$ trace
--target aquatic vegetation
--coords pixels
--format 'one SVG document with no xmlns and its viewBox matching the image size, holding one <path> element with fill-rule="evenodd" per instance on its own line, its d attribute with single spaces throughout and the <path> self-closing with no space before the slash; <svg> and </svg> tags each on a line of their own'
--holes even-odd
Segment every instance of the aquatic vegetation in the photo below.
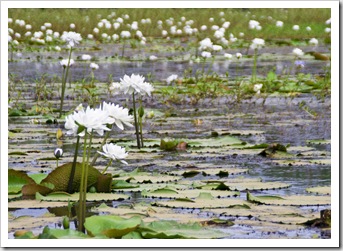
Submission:
<svg viewBox="0 0 343 251">
<path fill-rule="evenodd" d="M 313 238 L 320 233 L 318 226 L 330 227 L 331 211 L 319 216 L 320 210 L 331 210 L 331 131 L 325 130 L 330 124 L 331 90 L 330 47 L 326 41 L 331 35 L 323 30 L 329 25 L 330 11 L 314 9 L 311 17 L 300 9 L 278 10 L 220 10 L 210 13 L 205 8 L 202 15 L 191 9 L 174 12 L 168 8 L 156 13 L 147 8 L 144 13 L 133 9 L 100 10 L 84 9 L 81 19 L 76 18 L 81 13 L 79 9 L 67 9 L 64 22 L 71 31 L 63 32 L 65 28 L 54 16 L 42 22 L 38 11 L 29 9 L 27 13 L 36 13 L 32 19 L 16 16 L 23 12 L 19 9 L 9 11 L 9 64 L 13 66 L 38 61 L 34 71 L 41 73 L 42 65 L 52 65 L 41 78 L 36 77 L 34 83 L 19 72 L 9 76 L 9 180 L 9 233 L 16 238 L 112 238 L 133 239 L 164 238 L 245 238 L 250 234 L 251 238 L 296 238 Z M 49 76 L 56 64 L 62 68 L 62 78 Z M 293 31 L 294 15 L 298 15 L 296 22 L 299 28 Z M 38 207 L 44 209 L 44 214 L 36 213 Z M 61 100 L 57 86 L 61 86 Z M 61 56 L 68 52 L 67 60 Z M 59 101 L 60 109 L 54 108 Z M 22 225 L 28 228 L 21 232 Z"/>
</svg>

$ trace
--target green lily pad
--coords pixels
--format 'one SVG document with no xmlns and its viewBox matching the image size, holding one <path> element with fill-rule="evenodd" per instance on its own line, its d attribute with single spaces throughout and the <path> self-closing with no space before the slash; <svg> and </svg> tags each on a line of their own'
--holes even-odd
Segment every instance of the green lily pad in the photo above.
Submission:
<svg viewBox="0 0 343 251">
<path fill-rule="evenodd" d="M 327 144 L 331 144 L 331 140 L 329 139 L 316 139 L 314 140 L 307 140 L 306 142 L 311 145 L 316 145 Z"/>
<path fill-rule="evenodd" d="M 85 225 L 85 229 L 86 227 L 88 233 L 92 236 L 100 236 L 104 235 L 110 238 L 120 238 L 128 233 L 133 231 L 138 228 L 141 223 L 140 217 L 135 216 L 129 219 L 126 219 L 119 216 L 111 215 L 103 215 L 99 216 L 93 216 L 86 218 Z"/>
<path fill-rule="evenodd" d="M 181 224 L 175 221 L 158 221 L 144 224 L 143 228 L 140 232 L 143 238 L 147 238 L 152 239 L 152 238 L 156 239 L 215 239 L 227 237 L 230 235 L 220 231 L 205 227 L 198 223 Z"/>
<path fill-rule="evenodd" d="M 223 168 L 218 166 L 217 168 L 209 168 L 199 169 L 187 171 L 174 171 L 170 172 L 170 174 L 177 175 L 181 175 L 184 177 L 193 177 L 198 174 L 203 174 L 201 175 L 206 176 L 215 175 L 221 177 L 227 177 L 231 175 L 243 174 L 248 172 L 248 169 L 236 168 L 227 168 L 223 167 Z"/>
<path fill-rule="evenodd" d="M 27 184 L 35 184 L 35 181 L 31 178 L 24 172 L 11 169 L 9 169 L 8 172 L 8 193 L 11 194 L 15 194 L 20 193 L 23 186 Z"/>
<path fill-rule="evenodd" d="M 234 137 L 226 135 L 227 136 L 215 137 L 199 139 L 193 141 L 189 141 L 188 144 L 189 146 L 194 147 L 218 147 L 234 145 L 238 145 L 242 144 L 242 141 Z"/>
<path fill-rule="evenodd" d="M 70 229 L 59 229 L 51 228 L 48 230 L 49 234 L 50 234 L 58 239 L 84 239 L 89 238 L 89 236 L 79 231 L 74 230 Z"/>
</svg>

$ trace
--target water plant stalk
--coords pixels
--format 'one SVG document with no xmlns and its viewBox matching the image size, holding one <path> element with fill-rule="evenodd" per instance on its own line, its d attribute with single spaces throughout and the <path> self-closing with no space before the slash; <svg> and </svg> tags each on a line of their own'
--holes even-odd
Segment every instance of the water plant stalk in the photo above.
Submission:
<svg viewBox="0 0 343 251">
<path fill-rule="evenodd" d="M 110 135 L 110 134 L 113 129 L 114 125 L 112 124 L 111 130 L 106 132 L 103 140 L 99 148 L 101 150 L 102 148 L 105 144 L 107 140 Z M 100 155 L 98 152 L 96 152 L 93 158 L 91 163 L 89 164 L 92 166 L 94 165 L 97 159 Z"/>
<path fill-rule="evenodd" d="M 101 174 L 104 174 L 107 170 L 110 165 L 111 165 L 113 160 L 111 158 L 108 164 L 104 170 L 103 170 Z"/>
<path fill-rule="evenodd" d="M 67 189 L 68 193 L 73 193 L 74 191 L 73 192 L 73 188 L 72 186 L 75 174 L 76 163 L 77 161 L 77 156 L 79 145 L 80 136 L 77 136 L 77 140 L 75 149 L 73 162 L 71 171 L 68 184 L 68 188 Z"/>
<path fill-rule="evenodd" d="M 86 194 L 85 183 L 86 163 L 85 163 L 87 152 L 86 153 L 87 143 L 87 133 L 85 133 L 84 140 L 83 155 L 82 168 L 81 175 L 81 179 L 79 195 L 79 221 L 78 230 L 82 232 L 86 231 L 85 230 L 84 225 L 85 220 L 86 204 Z"/>
<path fill-rule="evenodd" d="M 133 97 L 133 106 L 134 118 L 135 126 L 136 136 L 137 142 L 137 146 L 140 150 L 141 147 L 139 134 L 138 125 L 136 110 L 135 97 L 134 91 L 132 95 Z"/>
<path fill-rule="evenodd" d="M 257 59 L 257 54 L 258 50 L 256 48 L 254 51 L 254 62 L 253 67 L 252 78 L 252 82 L 255 83 L 256 81 L 256 75 Z"/>
<path fill-rule="evenodd" d="M 74 47 L 70 47 L 70 51 L 68 61 L 65 72 L 65 74 L 63 74 L 62 79 L 62 85 L 61 96 L 60 111 L 59 118 L 61 118 L 62 114 L 64 98 L 65 91 L 67 78 L 68 76 L 70 66 L 70 62 L 72 53 L 72 48 Z"/>
</svg>

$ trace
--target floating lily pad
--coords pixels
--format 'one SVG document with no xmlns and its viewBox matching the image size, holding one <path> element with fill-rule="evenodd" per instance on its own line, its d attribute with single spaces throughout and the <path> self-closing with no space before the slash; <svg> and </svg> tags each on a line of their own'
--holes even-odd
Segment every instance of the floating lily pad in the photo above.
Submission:
<svg viewBox="0 0 343 251">
<path fill-rule="evenodd" d="M 197 198 L 190 200 L 191 199 L 184 200 L 186 199 L 178 199 L 167 201 L 157 201 L 153 204 L 157 206 L 162 206 L 172 208 L 197 209 L 196 208 L 202 209 L 207 208 L 220 208 L 232 206 L 237 205 L 241 205 L 243 206 L 246 202 L 246 201 L 238 199 L 219 199 L 215 198 L 209 193 L 203 192 Z"/>
<path fill-rule="evenodd" d="M 46 201 L 78 201 L 79 199 L 79 193 L 70 194 L 61 192 L 54 192 L 56 193 L 51 193 L 46 196 L 43 196 L 38 193 L 36 194 L 36 198 L 37 200 Z M 122 200 L 130 198 L 128 197 L 130 196 L 124 194 L 104 193 L 87 193 L 87 201 L 103 201 Z"/>
<path fill-rule="evenodd" d="M 238 168 L 221 168 L 219 165 L 218 168 L 206 168 L 187 171 L 173 171 L 169 173 L 175 175 L 180 175 L 184 177 L 193 177 L 198 174 L 205 176 L 215 175 L 221 177 L 227 177 L 231 175 L 243 174 L 248 172 L 248 169 Z"/>
<path fill-rule="evenodd" d="M 111 215 L 103 215 L 101 216 L 93 216 L 86 218 L 85 224 L 84 224 L 87 231 L 91 236 L 101 236 L 103 235 L 110 238 L 120 238 L 128 233 L 133 231 L 138 228 L 141 223 L 140 217 L 135 216 L 129 219 L 126 219 L 119 216 Z"/>
<path fill-rule="evenodd" d="M 199 198 L 200 194 L 206 193 L 210 194 L 212 198 L 224 198 L 237 196 L 241 193 L 238 192 L 228 191 L 204 190 L 200 189 L 184 190 L 179 191 L 171 189 L 167 187 L 159 189 L 150 192 L 144 191 L 142 192 L 142 196 L 156 198 Z"/>
<path fill-rule="evenodd" d="M 316 187 L 306 188 L 306 192 L 311 193 L 313 193 L 325 195 L 331 195 L 331 186 L 323 186 L 321 187 Z"/>
<path fill-rule="evenodd" d="M 295 195 L 279 197 L 280 196 L 255 196 L 251 194 L 248 192 L 247 196 L 247 200 L 258 203 L 269 205 L 282 205 L 301 206 L 305 206 L 330 205 L 331 203 L 331 197 L 329 196 L 319 196 Z"/>
<path fill-rule="evenodd" d="M 315 140 L 307 140 L 306 142 L 311 145 L 318 145 L 327 144 L 331 144 L 331 140 L 329 139 L 317 139 Z"/>
<path fill-rule="evenodd" d="M 164 239 L 209 239 L 229 237 L 229 234 L 220 231 L 205 227 L 198 223 L 181 224 L 176 221 L 158 221 L 144 224 L 143 228 L 140 232 L 143 238 Z"/>
<path fill-rule="evenodd" d="M 230 136 L 223 136 L 219 137 L 214 137 L 194 140 L 188 142 L 189 146 L 194 147 L 219 147 L 233 145 L 237 145 L 242 144 L 242 141 L 234 137 Z"/>
</svg>

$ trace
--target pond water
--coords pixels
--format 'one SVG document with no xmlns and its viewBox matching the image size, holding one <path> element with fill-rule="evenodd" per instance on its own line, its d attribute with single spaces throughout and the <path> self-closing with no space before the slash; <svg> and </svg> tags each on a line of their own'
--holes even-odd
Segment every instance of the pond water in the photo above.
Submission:
<svg viewBox="0 0 343 251">
<path fill-rule="evenodd" d="M 145 120 L 145 138 L 156 139 L 167 137 L 193 140 L 207 137 L 213 131 L 237 130 L 241 132 L 248 131 L 259 131 L 263 133 L 240 134 L 234 136 L 250 145 L 269 143 L 289 144 L 289 152 L 295 155 L 292 160 L 298 160 L 296 156 L 302 154 L 306 161 L 313 159 L 329 160 L 331 150 L 330 143 L 309 145 L 309 140 L 331 139 L 331 98 L 318 99 L 314 94 L 302 94 L 294 97 L 270 96 L 264 101 L 258 95 L 238 103 L 233 102 L 229 96 L 202 100 L 195 105 L 185 103 L 164 105 L 157 95 L 144 101 L 145 107 L 164 114 L 172 114 L 173 116 Z M 248 168 L 249 172 L 243 175 L 246 178 L 260 178 L 265 182 L 282 182 L 292 185 L 287 188 L 256 191 L 256 195 L 269 194 L 284 196 L 291 195 L 307 194 L 305 188 L 317 186 L 331 186 L 331 163 L 317 164 L 313 163 L 297 164 L 284 164 L 281 159 L 267 158 L 256 154 L 236 152 L 233 148 L 223 151 L 218 147 L 209 152 L 197 152 L 190 149 L 184 152 L 158 152 L 153 161 L 134 151 L 128 165 L 122 168 L 126 171 L 131 171 L 138 167 L 149 172 L 164 172 L 178 170 L 187 170 L 185 163 L 197 165 L 204 164 L 221 166 L 230 165 L 240 168 Z M 30 124 L 31 117 L 9 117 L 9 129 L 23 128 L 27 132 L 34 131 L 48 132 L 48 136 L 39 135 L 20 139 L 9 140 L 9 151 L 35 149 L 40 151 L 39 155 L 30 158 L 11 156 L 9 160 L 9 168 L 28 170 L 29 173 L 50 172 L 55 166 L 55 161 L 39 161 L 40 153 L 49 154 L 56 146 L 53 133 L 58 128 L 63 129 L 64 121 L 60 119 L 58 125 Z M 145 76 L 152 71 L 154 80 L 163 80 L 172 74 L 182 75 L 183 71 L 191 67 L 193 72 L 204 67 L 197 63 L 190 64 L 189 60 L 180 62 L 170 61 L 153 62 L 107 61 L 102 60 L 99 64 L 101 68 L 95 72 L 97 81 L 106 82 L 109 75 L 113 74 L 113 80 L 117 81 L 125 74 L 138 73 Z M 315 234 L 319 238 L 331 238 L 328 233 L 317 228 L 279 229 L 273 225 L 268 232 L 265 228 L 256 225 L 257 219 L 253 218 L 225 216 L 237 223 L 232 227 L 223 229 L 234 238 L 312 238 Z M 33 53 L 26 55 L 22 53 L 21 60 L 15 55 L 15 62 L 9 62 L 9 74 L 15 74 L 16 78 L 29 82 L 44 74 L 51 76 L 60 74 L 61 69 L 55 54 L 51 54 L 51 59 L 43 58 L 36 62 L 24 58 L 35 58 Z M 242 62 L 222 60 L 206 64 L 205 68 L 223 75 L 228 71 L 231 77 L 251 75 L 252 60 Z M 258 73 L 264 75 L 274 69 L 279 74 L 292 67 L 293 61 L 289 59 L 283 60 L 261 60 L 258 65 Z M 50 208 L 10 210 L 14 217 L 27 216 L 40 217 L 48 212 L 60 216 L 61 214 Z M 324 74 L 326 62 L 306 58 L 303 73 Z M 71 80 L 80 81 L 89 70 L 85 62 L 78 62 L 72 67 Z M 152 199 L 142 197 L 138 194 L 130 193 L 131 199 L 120 202 L 106 203 L 114 207 L 123 204 L 129 204 L 139 202 L 152 202 Z M 75 142 L 68 137 L 63 146 L 65 153 L 61 161 L 71 160 Z M 203 210 L 181 210 L 175 209 L 175 213 L 184 214 L 188 213 L 210 217 L 217 214 Z M 104 100 L 126 103 L 127 97 L 111 97 L 103 88 L 99 96 Z M 331 207 L 327 206 L 308 207 L 304 206 L 303 210 L 311 210 L 319 215 L 319 211 Z M 78 106 L 78 100 L 66 99 L 66 110 Z M 298 106 L 302 102 L 306 102 L 307 107 L 316 113 L 315 118 Z M 132 138 L 133 131 L 118 132 L 116 138 Z M 21 102 L 29 104 L 35 104 L 34 98 L 24 98 Z M 199 181 L 209 179 L 198 175 L 190 180 Z M 101 59 L 108 48 L 94 54 Z M 57 94 L 51 102 L 56 108 L 59 100 Z M 106 165 L 105 161 L 98 159 L 99 166 Z M 245 199 L 247 194 L 242 190 L 240 198 Z M 203 123 L 197 125 L 193 122 L 197 119 Z M 13 231 L 9 231 L 9 238 L 13 238 Z M 149 150 L 145 156 L 150 156 Z M 65 206 L 62 212 L 67 211 Z"/>
</svg>

